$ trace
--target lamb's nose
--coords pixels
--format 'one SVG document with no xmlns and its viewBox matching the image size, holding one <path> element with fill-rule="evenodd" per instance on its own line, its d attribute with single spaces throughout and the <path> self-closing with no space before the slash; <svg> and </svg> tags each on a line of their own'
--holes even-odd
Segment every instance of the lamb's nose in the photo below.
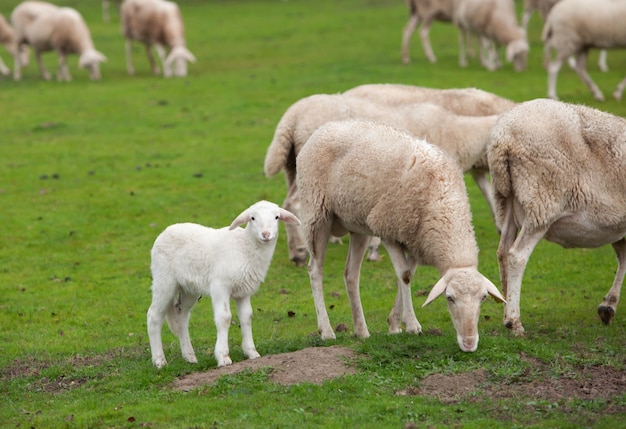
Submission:
<svg viewBox="0 0 626 429">
<path fill-rule="evenodd" d="M 262 235 L 263 239 L 268 240 L 269 240 L 270 236 L 270 232 L 266 231 L 265 231 L 261 233 L 263 234 Z"/>
</svg>

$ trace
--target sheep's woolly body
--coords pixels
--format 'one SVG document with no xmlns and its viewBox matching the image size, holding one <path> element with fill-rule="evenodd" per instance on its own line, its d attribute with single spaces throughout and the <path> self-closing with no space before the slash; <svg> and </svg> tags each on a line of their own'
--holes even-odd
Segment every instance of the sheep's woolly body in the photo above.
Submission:
<svg viewBox="0 0 626 429">
<path fill-rule="evenodd" d="M 626 2 L 609 0 L 565 0 L 557 3 L 550 12 L 546 19 L 541 38 L 544 42 L 544 61 L 548 69 L 548 97 L 557 99 L 556 88 L 557 76 L 563 61 L 572 56 L 577 56 L 576 72 L 589 88 L 597 100 L 603 100 L 604 96 L 585 70 L 586 59 L 590 48 L 597 48 L 604 49 L 611 48 L 626 47 L 626 32 L 622 31 L 623 24 L 626 20 Z M 618 86 L 614 94 L 615 98 L 619 99 L 626 83 L 625 78 Z M 552 51 L 557 52 L 552 59 Z"/>
<path fill-rule="evenodd" d="M 626 267 L 626 178 L 626 119 L 587 107 L 539 99 L 524 103 L 502 115 L 494 127 L 488 148 L 488 159 L 494 185 L 498 221 L 502 230 L 498 255 L 502 285 L 508 301 L 505 312 L 505 325 L 519 336 L 524 332 L 520 319 L 520 294 L 523 272 L 534 247 L 543 238 L 567 248 L 573 247 L 592 248 L 611 243 L 616 251 L 619 264 L 613 286 L 598 309 L 603 322 L 610 323 L 615 312 Z"/>
</svg>

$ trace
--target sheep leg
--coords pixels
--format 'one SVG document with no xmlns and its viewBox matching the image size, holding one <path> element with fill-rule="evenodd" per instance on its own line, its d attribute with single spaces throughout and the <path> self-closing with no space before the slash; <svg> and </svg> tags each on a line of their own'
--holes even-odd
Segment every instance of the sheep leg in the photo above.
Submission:
<svg viewBox="0 0 626 429">
<path fill-rule="evenodd" d="M 462 67 L 467 67 L 466 48 L 465 46 L 467 41 L 467 36 L 466 32 L 462 29 L 460 27 L 459 32 L 459 65 Z"/>
<path fill-rule="evenodd" d="M 163 69 L 164 77 L 171 77 L 173 74 L 170 63 L 166 61 L 166 57 L 165 50 L 163 46 L 159 44 L 155 44 L 155 48 Z M 159 67 L 153 67 L 153 71 L 155 74 L 159 74 Z"/>
<path fill-rule="evenodd" d="M 260 357 L 260 355 L 257 351 L 253 340 L 252 329 L 252 314 L 253 312 L 250 300 L 250 296 L 246 296 L 242 298 L 236 299 L 237 310 L 241 328 L 242 340 L 242 348 L 244 355 L 250 359 L 254 359 Z"/>
<path fill-rule="evenodd" d="M 317 228 L 307 233 L 308 248 L 310 252 L 310 256 L 308 268 L 308 272 L 317 316 L 318 330 L 321 336 L 322 340 L 335 339 L 335 335 L 331 326 L 325 304 L 323 292 L 323 266 L 328 240 L 330 236 L 330 225 L 328 220 L 321 228 Z"/>
<path fill-rule="evenodd" d="M 408 21 L 403 31 L 402 46 L 402 60 L 404 64 L 410 64 L 409 48 L 410 40 L 413 33 L 417 27 L 419 19 L 416 13 L 410 16 Z M 428 56 L 428 52 L 426 55 Z"/>
<path fill-rule="evenodd" d="M 622 284 L 626 273 L 626 239 L 622 237 L 622 239 L 612 244 L 614 250 L 616 254 L 618 262 L 618 267 L 612 286 L 607 294 L 604 298 L 602 303 L 598 307 L 598 313 L 603 323 L 607 325 L 611 323 L 614 317 L 617 307 L 619 301 Z"/>
<path fill-rule="evenodd" d="M 548 97 L 555 100 L 559 100 L 556 91 L 557 80 L 558 74 L 562 65 L 562 60 L 558 59 L 553 60 L 548 63 Z"/>
<path fill-rule="evenodd" d="M 65 53 L 59 52 L 58 51 L 59 59 L 59 67 L 57 73 L 57 80 L 60 81 L 70 81 L 71 79 L 67 66 L 67 62 Z"/>
<path fill-rule="evenodd" d="M 135 70 L 133 65 L 132 56 L 132 40 L 128 39 L 127 38 L 125 45 L 126 63 L 127 67 L 127 71 L 129 75 L 133 75 L 135 74 Z M 147 45 L 146 48 L 148 49 Z"/>
<path fill-rule="evenodd" d="M 475 182 L 486 200 L 488 204 L 493 218 L 495 219 L 495 202 L 493 194 L 493 187 L 489 179 L 488 174 L 489 174 L 488 170 L 480 169 L 471 169 L 469 172 L 472 176 Z"/>
<path fill-rule="evenodd" d="M 381 239 L 378 237 L 370 237 L 368 248 L 368 253 L 367 260 L 375 262 L 382 260 L 379 250 L 381 243 Z"/>
<path fill-rule="evenodd" d="M 298 266 L 305 266 L 307 255 L 306 245 L 305 245 L 301 227 L 295 224 L 285 223 L 285 228 L 287 236 L 289 255 L 290 260 L 294 262 Z M 287 195 L 283 203 L 283 208 L 300 217 L 300 203 L 297 191 L 297 187 L 295 179 L 295 172 L 286 171 L 287 189 L 288 187 Z"/>
<path fill-rule="evenodd" d="M 418 265 L 416 260 L 406 256 L 403 249 L 395 243 L 384 242 L 396 274 L 398 291 L 394 305 L 387 321 L 390 333 L 399 333 L 402 331 L 401 326 L 401 322 L 405 324 L 406 332 L 418 334 L 422 332 L 422 328 L 417 319 L 413 307 L 410 287 L 412 278 Z"/>
<path fill-rule="evenodd" d="M 0 59 L 0 73 L 4 75 L 4 76 L 8 76 L 10 74 L 10 70 L 6 65 L 2 59 L 1 57 Z"/>
<path fill-rule="evenodd" d="M 146 43 L 145 46 L 146 54 L 148 58 L 151 70 L 152 70 L 153 74 L 158 75 L 160 74 L 160 70 L 158 66 L 155 61 L 154 57 L 150 44 Z"/>
<path fill-rule="evenodd" d="M 13 76 L 14 80 L 20 80 L 21 78 L 21 58 L 20 58 L 23 46 L 22 44 L 18 44 L 18 45 L 15 52 L 14 59 L 14 65 Z"/>
<path fill-rule="evenodd" d="M 349 250 L 344 273 L 344 279 L 347 293 L 350 301 L 355 335 L 360 338 L 366 338 L 370 336 L 365 319 L 361 302 L 359 289 L 360 273 L 362 262 L 369 240 L 369 236 L 350 232 Z"/>
<path fill-rule="evenodd" d="M 225 289 L 224 285 L 216 285 L 213 289 L 215 293 L 211 295 L 215 322 L 217 330 L 217 337 L 215 347 L 214 354 L 218 367 L 231 365 L 232 361 L 229 355 L 228 333 L 232 318 L 230 307 L 230 297 L 225 293 Z"/>
<path fill-rule="evenodd" d="M 599 101 L 604 101 L 604 96 L 602 92 L 589 75 L 586 70 L 586 63 L 588 51 L 586 50 L 578 54 L 576 64 L 576 71 L 579 76 L 585 83 L 588 87 L 592 93 L 595 99 Z"/>
<path fill-rule="evenodd" d="M 624 78 L 618 85 L 616 88 L 616 89 L 613 94 L 614 98 L 619 101 L 620 100 L 621 100 L 622 93 L 624 89 L 626 86 L 626 78 Z"/>
<path fill-rule="evenodd" d="M 197 359 L 193 348 L 191 342 L 189 334 L 189 322 L 191 311 L 200 296 L 188 293 L 181 289 L 178 299 L 174 305 L 170 306 L 166 318 L 171 331 L 178 337 L 183 359 L 188 362 L 193 363 L 197 363 Z"/>
<path fill-rule="evenodd" d="M 36 57 L 40 71 L 40 72 L 42 76 L 45 80 L 49 80 L 52 78 L 51 77 L 44 64 L 42 58 L 42 52 L 40 51 L 36 51 Z"/>
<path fill-rule="evenodd" d="M 432 24 L 432 20 L 425 20 L 422 25 L 419 32 L 425 54 L 431 63 L 435 63 L 437 60 L 432 48 L 431 43 L 429 38 L 429 34 L 430 28 Z"/>
<path fill-rule="evenodd" d="M 147 327 L 152 357 L 153 365 L 158 368 L 164 367 L 167 363 L 164 353 L 163 348 L 161 335 L 162 327 L 166 314 L 173 305 L 177 291 L 175 281 L 163 280 L 158 276 L 154 277 L 161 279 L 153 282 L 152 289 L 152 302 L 147 313 Z"/>
<path fill-rule="evenodd" d="M 503 295 L 506 297 L 508 292 L 508 250 L 512 247 L 517 235 L 517 226 L 515 223 L 513 215 L 513 197 L 508 197 L 504 204 L 503 224 L 498 226 L 501 228 L 501 233 L 499 245 L 497 252 L 498 262 L 500 274 L 501 286 Z"/>
<path fill-rule="evenodd" d="M 599 54 L 598 65 L 598 66 L 602 72 L 608 72 L 609 68 L 607 62 L 607 51 L 604 49 L 602 49 Z"/>
</svg>

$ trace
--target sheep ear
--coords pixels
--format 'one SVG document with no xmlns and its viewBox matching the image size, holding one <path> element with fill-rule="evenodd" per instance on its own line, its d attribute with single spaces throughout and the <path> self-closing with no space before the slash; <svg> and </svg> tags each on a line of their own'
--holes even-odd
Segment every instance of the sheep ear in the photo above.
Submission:
<svg viewBox="0 0 626 429">
<path fill-rule="evenodd" d="M 442 294 L 444 293 L 447 287 L 447 280 L 445 274 L 433 287 L 427 298 L 425 302 L 422 306 L 423 308 L 429 304 Z"/>
<path fill-rule="evenodd" d="M 498 302 L 506 304 L 506 300 L 505 299 L 497 288 L 490 280 L 485 277 L 484 280 L 485 283 L 487 288 L 487 292 Z"/>
<path fill-rule="evenodd" d="M 196 62 L 196 58 L 188 49 L 184 49 L 183 54 L 184 55 L 182 55 L 184 59 L 192 63 L 194 63 Z"/>
<path fill-rule="evenodd" d="M 298 225 L 301 225 L 301 221 L 292 213 L 286 210 L 281 208 L 280 211 L 280 220 L 284 221 L 286 223 Z"/>
<path fill-rule="evenodd" d="M 243 224 L 247 223 L 250 219 L 250 214 L 249 210 L 246 210 L 240 214 L 237 218 L 234 219 L 229 228 L 229 230 L 232 230 Z"/>
</svg>

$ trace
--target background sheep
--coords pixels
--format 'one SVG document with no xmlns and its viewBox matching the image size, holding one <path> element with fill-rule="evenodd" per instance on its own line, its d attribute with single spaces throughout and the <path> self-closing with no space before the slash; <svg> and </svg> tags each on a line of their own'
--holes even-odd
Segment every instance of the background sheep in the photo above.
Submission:
<svg viewBox="0 0 626 429">
<path fill-rule="evenodd" d="M 250 360 L 259 357 L 253 341 L 251 324 L 252 314 L 250 298 L 259 288 L 267 273 L 275 247 L 279 228 L 279 219 L 289 223 L 301 223 L 294 215 L 270 202 L 260 201 L 250 207 L 238 216 L 229 227 L 215 229 L 191 223 L 176 224 L 168 227 L 158 236 L 151 251 L 152 289 L 152 303 L 147 313 L 148 328 L 153 364 L 160 369 L 167 364 L 164 354 L 161 337 L 161 329 L 165 318 L 171 330 L 179 338 L 183 359 L 195 364 L 197 360 L 189 336 L 188 327 L 191 309 L 201 296 L 211 296 L 217 332 L 217 338 L 214 353 L 218 366 L 228 365 L 232 363 L 229 353 L 228 332 L 231 323 L 230 298 L 235 300 L 242 333 L 242 350 Z M 247 222 L 245 230 L 237 227 Z"/>
<path fill-rule="evenodd" d="M 520 296 L 523 274 L 530 255 L 542 237 L 566 248 L 575 247 L 592 248 L 612 243 L 618 259 L 618 268 L 613 285 L 598 308 L 598 313 L 605 324 L 610 323 L 615 313 L 626 268 L 626 168 L 626 120 L 588 107 L 562 103 L 550 100 L 534 100 L 522 104 L 502 115 L 493 129 L 488 154 L 497 205 L 497 214 L 502 231 L 498 252 L 502 288 L 507 300 L 505 308 L 504 323 L 515 335 L 523 335 L 524 331 L 520 318 Z"/>
<path fill-rule="evenodd" d="M 437 1 L 425 0 L 407 0 L 407 5 L 409 9 L 409 19 L 403 31 L 402 46 L 402 61 L 406 64 L 410 63 L 409 48 L 410 40 L 413 33 L 421 21 L 421 27 L 419 33 L 425 54 L 431 63 L 436 62 L 436 58 L 431 46 L 429 38 L 429 31 L 433 21 L 452 22 L 452 16 L 453 0 L 441 0 Z"/>
<path fill-rule="evenodd" d="M 27 44 L 31 46 L 35 52 L 41 74 L 46 80 L 50 80 L 50 74 L 46 69 L 41 57 L 41 53 L 53 50 L 57 51 L 59 57 L 58 80 L 71 80 L 67 65 L 66 55 L 75 53 L 79 55 L 79 66 L 88 70 L 91 80 L 97 80 L 101 78 L 99 64 L 107 60 L 105 56 L 95 49 L 88 27 L 79 13 L 74 9 L 65 7 L 60 8 L 48 3 L 33 1 L 28 1 L 20 4 L 12 11 L 11 20 L 15 30 L 17 47 L 15 58 L 14 78 L 18 81 L 21 77 L 21 61 L 19 57 L 22 55 L 20 45 Z"/>
<path fill-rule="evenodd" d="M 156 75 L 160 74 L 160 70 L 154 59 L 151 48 L 154 46 L 162 64 L 164 77 L 176 76 L 184 78 L 187 74 L 187 62 L 195 63 L 196 59 L 192 53 L 187 49 L 184 34 L 184 25 L 180 11 L 176 3 L 164 0 L 124 0 L 121 6 L 122 31 L 126 41 L 126 57 L 128 74 L 133 75 L 135 71 L 132 62 L 132 41 L 135 40 L 144 43 L 152 71 Z M 168 53 L 164 52 L 167 47 Z"/>
<path fill-rule="evenodd" d="M 481 37 L 483 47 L 482 52 L 491 56 L 483 61 L 490 70 L 497 68 L 499 60 L 495 56 L 495 50 L 490 48 L 490 43 L 506 46 L 506 60 L 513 63 L 514 70 L 519 71 L 526 69 L 527 58 L 529 47 L 526 37 L 526 32 L 518 25 L 513 0 L 455 0 L 456 4 L 453 13 L 453 22 L 461 29 L 461 34 L 468 33 L 473 33 Z M 461 36 L 460 41 L 460 56 L 459 60 L 461 65 L 466 65 L 464 42 Z"/>
<path fill-rule="evenodd" d="M 290 106 L 277 125 L 273 139 L 266 153 L 264 169 L 267 176 L 271 177 L 284 169 L 287 183 L 287 196 L 283 204 L 284 208 L 298 215 L 300 211 L 298 192 L 296 182 L 296 158 L 304 144 L 316 129 L 325 123 L 334 120 L 359 118 L 388 123 L 405 130 L 418 137 L 430 138 L 434 144 L 440 145 L 456 159 L 465 171 L 470 171 L 489 203 L 493 206 L 492 192 L 488 178 L 485 149 L 490 128 L 495 122 L 496 116 L 482 117 L 460 116 L 432 104 L 415 103 L 392 107 L 360 98 L 337 94 L 317 94 L 302 99 Z M 298 265 L 304 265 L 307 255 L 300 227 L 286 225 L 290 258 Z M 374 241 L 369 260 L 379 260 L 378 242 Z"/>
<path fill-rule="evenodd" d="M 327 243 L 331 234 L 339 236 L 350 233 L 349 253 L 344 273 L 344 277 L 352 311 L 355 334 L 361 338 L 369 336 L 360 300 L 359 285 L 360 268 L 369 235 L 379 236 L 387 248 L 397 276 L 398 294 L 388 320 L 390 333 L 401 332 L 400 322 L 404 322 L 407 332 L 418 333 L 422 330 L 413 310 L 410 283 L 418 263 L 436 266 L 442 277 L 432 289 L 424 305 L 445 293 L 461 350 L 469 352 L 476 350 L 478 343 L 477 325 L 482 301 L 489 293 L 499 300 L 503 299 L 496 287 L 477 270 L 478 254 L 462 172 L 454 160 L 438 148 L 389 126 L 361 120 L 326 123 L 313 134 L 299 155 L 297 183 L 300 191 L 302 210 L 302 222 L 310 255 L 309 272 L 318 321 L 318 329 L 323 340 L 335 338 L 324 303 L 322 282 L 323 266 Z"/>
<path fill-rule="evenodd" d="M 604 95 L 586 71 L 586 61 L 590 48 L 599 48 L 626 47 L 626 32 L 622 31 L 623 25 L 626 19 L 626 2 L 606 0 L 563 0 L 556 4 L 547 17 L 542 34 L 542 39 L 544 43 L 544 62 L 548 71 L 548 97 L 558 99 L 556 88 L 558 74 L 564 60 L 572 56 L 576 57 L 575 71 L 591 91 L 595 99 L 600 101 L 604 100 Z M 626 78 L 617 88 L 613 95 L 616 99 L 620 99 Z"/>
<path fill-rule="evenodd" d="M 7 50 L 14 57 L 16 49 L 14 33 L 13 29 L 2 14 L 0 14 L 0 42 Z M 0 73 L 6 76 L 10 74 L 10 70 L 0 56 Z"/>
</svg>

